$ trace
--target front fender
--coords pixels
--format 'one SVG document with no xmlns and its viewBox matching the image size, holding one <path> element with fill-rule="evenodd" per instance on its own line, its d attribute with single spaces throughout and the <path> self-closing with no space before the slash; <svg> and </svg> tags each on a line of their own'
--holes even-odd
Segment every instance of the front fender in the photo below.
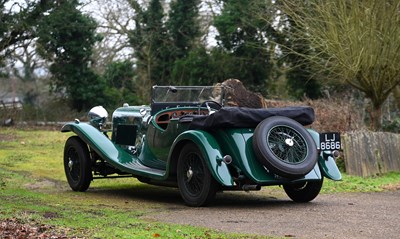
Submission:
<svg viewBox="0 0 400 239">
<path fill-rule="evenodd" d="M 215 138 L 209 133 L 205 131 L 199 130 L 190 130 L 182 133 L 174 140 L 168 159 L 171 160 L 172 154 L 175 148 L 179 145 L 184 141 L 191 141 L 197 145 L 202 153 L 204 157 L 209 168 L 210 172 L 217 181 L 224 186 L 234 186 L 234 182 L 228 168 L 226 164 L 221 161 L 223 157 L 220 147 Z"/>
<path fill-rule="evenodd" d="M 62 127 L 61 132 L 73 132 L 77 135 L 87 144 L 98 151 L 99 151 L 100 155 L 104 156 L 110 154 L 108 155 L 118 154 L 118 152 L 114 146 L 104 133 L 101 132 L 97 129 L 91 125 L 87 123 L 82 123 L 77 121 L 75 122 L 71 122 L 67 123 Z"/>
<path fill-rule="evenodd" d="M 95 151 L 100 157 L 104 159 L 113 166 L 118 169 L 124 172 L 130 173 L 136 176 L 142 176 L 160 180 L 164 179 L 166 175 L 164 170 L 153 170 L 146 167 L 141 164 L 136 156 L 131 155 L 122 148 L 115 144 L 102 132 L 97 129 L 91 125 L 87 123 L 71 122 L 66 124 L 62 127 L 61 132 L 73 132 L 81 138 L 85 143 L 89 145 L 91 149 Z"/>
</svg>

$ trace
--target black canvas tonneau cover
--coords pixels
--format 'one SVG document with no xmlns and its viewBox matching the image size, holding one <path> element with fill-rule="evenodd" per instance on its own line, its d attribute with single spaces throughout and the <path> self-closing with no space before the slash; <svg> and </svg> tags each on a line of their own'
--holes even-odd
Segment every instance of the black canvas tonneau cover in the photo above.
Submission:
<svg viewBox="0 0 400 239">
<path fill-rule="evenodd" d="M 204 130 L 222 128 L 254 128 L 263 120 L 272 116 L 284 116 L 292 119 L 303 125 L 309 125 L 313 123 L 315 119 L 315 116 L 313 108 L 306 106 L 299 106 L 295 107 L 273 108 L 264 109 L 266 108 L 259 109 L 239 107 L 224 107 L 213 114 L 206 116 L 200 116 L 194 117 L 190 125 L 190 129 L 200 129 Z"/>
</svg>

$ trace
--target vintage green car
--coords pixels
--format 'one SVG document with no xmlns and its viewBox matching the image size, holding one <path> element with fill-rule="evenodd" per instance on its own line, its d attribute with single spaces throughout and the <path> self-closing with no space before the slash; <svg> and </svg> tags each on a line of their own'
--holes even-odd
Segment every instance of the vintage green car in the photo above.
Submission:
<svg viewBox="0 0 400 239">
<path fill-rule="evenodd" d="M 126 104 L 112 113 L 112 127 L 106 127 L 107 111 L 101 106 L 94 107 L 89 113 L 89 122 L 85 123 L 76 120 L 63 125 L 61 132 L 73 132 L 77 135 L 69 137 L 64 147 L 64 167 L 69 186 L 75 191 L 87 191 L 92 180 L 100 178 L 110 178 L 132 176 L 142 182 L 157 185 L 178 187 L 184 202 L 190 206 L 203 206 L 211 202 L 218 191 L 229 190 L 260 190 L 262 186 L 281 185 L 289 197 L 295 202 L 307 202 L 313 200 L 319 193 L 322 186 L 324 177 L 334 180 L 341 180 L 341 175 L 335 162 L 340 146 L 340 134 L 332 132 L 320 134 L 313 130 L 305 127 L 314 121 L 314 110 L 310 107 L 296 107 L 256 109 L 237 107 L 226 107 L 225 90 L 223 86 L 153 86 L 150 106 L 130 106 Z"/>
</svg>

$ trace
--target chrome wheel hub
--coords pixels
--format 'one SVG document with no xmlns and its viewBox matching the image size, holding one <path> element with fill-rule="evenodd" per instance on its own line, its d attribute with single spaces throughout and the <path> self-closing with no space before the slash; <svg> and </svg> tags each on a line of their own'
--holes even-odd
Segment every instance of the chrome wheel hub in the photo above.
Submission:
<svg viewBox="0 0 400 239">
<path fill-rule="evenodd" d="M 186 173 L 187 178 L 187 182 L 188 182 L 192 179 L 193 175 L 193 170 L 191 168 L 190 166 Z"/>
<path fill-rule="evenodd" d="M 289 138 L 285 140 L 286 145 L 290 146 L 291 148 L 294 144 L 294 142 L 292 138 Z"/>
<path fill-rule="evenodd" d="M 68 166 L 69 170 L 72 171 L 74 163 L 71 159 L 69 159 Z"/>
</svg>

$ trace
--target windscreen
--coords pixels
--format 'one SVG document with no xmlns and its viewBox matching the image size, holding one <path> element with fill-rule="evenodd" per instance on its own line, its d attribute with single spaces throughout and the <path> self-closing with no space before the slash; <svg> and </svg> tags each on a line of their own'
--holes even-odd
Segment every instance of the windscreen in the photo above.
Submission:
<svg viewBox="0 0 400 239">
<path fill-rule="evenodd" d="M 154 86 L 152 90 L 152 103 L 177 103 L 181 102 L 190 103 L 199 103 L 210 100 L 215 101 L 223 105 L 223 87 L 219 86 Z"/>
</svg>

